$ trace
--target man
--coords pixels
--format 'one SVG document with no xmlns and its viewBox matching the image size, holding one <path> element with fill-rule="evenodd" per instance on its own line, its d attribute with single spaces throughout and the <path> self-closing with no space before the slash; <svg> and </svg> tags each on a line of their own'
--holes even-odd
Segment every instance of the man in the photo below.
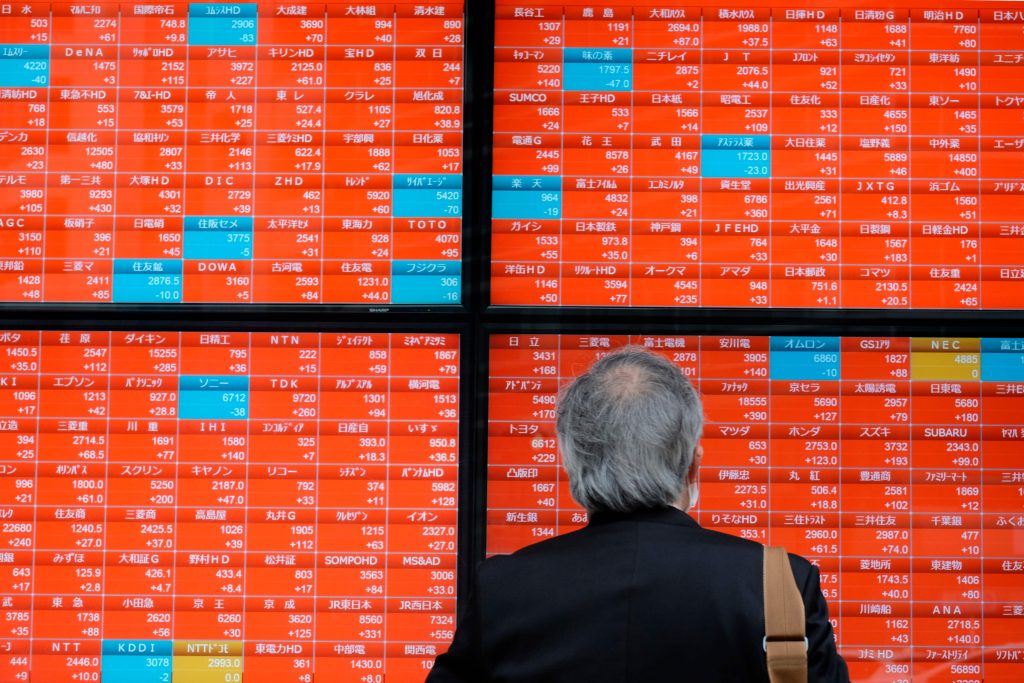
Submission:
<svg viewBox="0 0 1024 683">
<path fill-rule="evenodd" d="M 762 573 L 763 549 L 759 544 L 703 529 L 685 513 L 696 501 L 703 420 L 699 397 L 680 371 L 667 360 L 634 346 L 604 357 L 565 390 L 558 405 L 557 434 L 574 499 L 590 512 L 590 524 L 582 530 L 532 545 L 509 556 L 492 558 L 481 564 L 477 584 L 448 653 L 438 657 L 427 683 L 477 682 L 530 683 L 653 683 L 665 681 L 750 682 L 768 680 L 762 640 L 764 633 Z M 805 606 L 810 682 L 848 682 L 846 665 L 837 653 L 817 568 L 799 556 L 789 557 Z"/>
</svg>

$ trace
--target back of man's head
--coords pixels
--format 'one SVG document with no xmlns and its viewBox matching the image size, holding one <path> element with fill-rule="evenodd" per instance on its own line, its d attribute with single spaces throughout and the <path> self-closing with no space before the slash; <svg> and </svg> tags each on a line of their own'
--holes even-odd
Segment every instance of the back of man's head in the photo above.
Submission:
<svg viewBox="0 0 1024 683">
<path fill-rule="evenodd" d="M 677 367 L 662 357 L 634 345 L 605 356 L 563 390 L 559 400 L 557 415 L 557 434 L 573 498 L 589 511 L 627 511 L 674 504 L 680 497 L 703 426 L 703 414 L 697 393 Z"/>
</svg>

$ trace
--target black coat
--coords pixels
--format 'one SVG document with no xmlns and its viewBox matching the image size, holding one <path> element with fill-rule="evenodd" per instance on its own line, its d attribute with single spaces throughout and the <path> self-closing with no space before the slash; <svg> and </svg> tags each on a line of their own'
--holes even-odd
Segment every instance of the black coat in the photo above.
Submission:
<svg viewBox="0 0 1024 683">
<path fill-rule="evenodd" d="M 596 513 L 586 528 L 527 547 L 511 555 L 491 558 L 481 565 L 477 583 L 448 653 L 438 657 L 427 683 L 556 683 L 755 682 L 768 680 L 763 647 L 763 552 L 760 544 L 701 528 L 692 518 L 673 507 L 629 513 Z M 789 555 L 805 604 L 809 645 L 809 682 L 848 682 L 847 667 L 837 652 L 817 569 L 802 557 Z"/>
</svg>

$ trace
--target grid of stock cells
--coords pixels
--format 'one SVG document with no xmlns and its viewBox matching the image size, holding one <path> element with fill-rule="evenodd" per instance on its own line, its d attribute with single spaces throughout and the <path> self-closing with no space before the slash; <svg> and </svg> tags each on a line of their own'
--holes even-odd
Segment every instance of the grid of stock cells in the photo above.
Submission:
<svg viewBox="0 0 1024 683">
<path fill-rule="evenodd" d="M 1020 208 L 1024 199 L 1024 99 L 1019 95 L 1024 66 L 1024 14 L 1010 3 L 909 2 L 894 6 L 853 3 L 693 3 L 569 2 L 552 4 L 498 0 L 496 26 L 494 120 L 492 302 L 505 305 L 582 306 L 928 309 L 1015 309 L 1024 271 L 1024 233 Z"/>
<path fill-rule="evenodd" d="M 16 302 L 458 304 L 461 294 L 463 35 L 463 2 L 407 3 L 75 3 L 17 2 L 4 4 L 0 23 L 0 299 Z"/>
<path fill-rule="evenodd" d="M 455 621 L 459 347 L 457 335 L 409 333 L 72 332 L 0 331 L 0 538 L 0 677 L 3 681 L 189 683 L 349 681 L 359 683 L 420 681 L 452 636 Z"/>
<path fill-rule="evenodd" d="M 489 554 L 512 552 L 522 546 L 580 528 L 588 517 L 571 499 L 554 440 L 556 388 L 586 368 L 598 356 L 627 343 L 644 345 L 675 361 L 700 391 L 706 415 L 699 502 L 692 514 L 703 526 L 763 543 L 782 545 L 818 564 L 841 652 L 850 664 L 852 680 L 891 683 L 906 681 L 1018 681 L 1024 673 L 1024 472 L 1019 458 L 1024 429 L 1019 416 L 1024 387 L 1024 339 L 778 336 L 534 335 L 492 335 L 490 345 L 487 547 Z"/>
</svg>

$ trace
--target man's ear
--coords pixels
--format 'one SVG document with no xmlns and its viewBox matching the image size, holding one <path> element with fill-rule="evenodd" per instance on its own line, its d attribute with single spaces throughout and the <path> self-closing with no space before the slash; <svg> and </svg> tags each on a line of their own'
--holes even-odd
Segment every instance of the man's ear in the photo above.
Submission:
<svg viewBox="0 0 1024 683">
<path fill-rule="evenodd" d="M 703 455 L 703 447 L 698 443 L 694 449 L 692 462 L 688 474 L 688 481 L 692 483 L 697 481 Z"/>
</svg>

